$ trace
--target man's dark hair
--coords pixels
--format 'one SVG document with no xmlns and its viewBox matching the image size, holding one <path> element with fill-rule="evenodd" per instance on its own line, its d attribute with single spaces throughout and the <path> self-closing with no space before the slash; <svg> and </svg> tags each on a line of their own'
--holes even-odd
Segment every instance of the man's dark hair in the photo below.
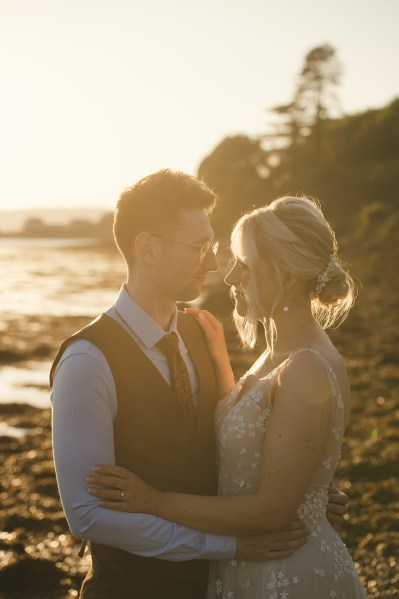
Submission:
<svg viewBox="0 0 399 599">
<path fill-rule="evenodd" d="M 132 248 L 135 237 L 142 232 L 155 232 L 164 234 L 179 226 L 180 210 L 201 208 L 209 215 L 215 207 L 216 197 L 214 193 L 205 183 L 190 175 L 180 172 L 165 169 L 159 171 L 144 178 L 131 187 L 123 191 L 119 198 L 114 215 L 114 223 L 113 228 L 115 243 L 128 264 L 132 263 L 133 255 Z"/>
</svg>

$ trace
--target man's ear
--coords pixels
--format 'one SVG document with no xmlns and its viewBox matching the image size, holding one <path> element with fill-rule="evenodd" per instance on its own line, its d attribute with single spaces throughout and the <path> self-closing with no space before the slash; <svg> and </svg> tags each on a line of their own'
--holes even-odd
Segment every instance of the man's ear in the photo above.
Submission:
<svg viewBox="0 0 399 599">
<path fill-rule="evenodd" d="M 135 257 L 139 259 L 148 264 L 152 264 L 154 260 L 155 256 L 153 241 L 153 239 L 151 235 L 145 232 L 142 232 L 137 235 L 134 241 L 134 247 Z"/>
</svg>

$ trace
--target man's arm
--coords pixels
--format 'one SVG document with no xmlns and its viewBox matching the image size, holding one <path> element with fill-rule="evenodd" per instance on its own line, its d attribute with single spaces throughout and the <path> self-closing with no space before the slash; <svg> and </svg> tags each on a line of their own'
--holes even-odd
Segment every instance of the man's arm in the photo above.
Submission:
<svg viewBox="0 0 399 599">
<path fill-rule="evenodd" d="M 257 561 L 277 560 L 289 557 L 298 551 L 307 541 L 309 537 L 310 531 L 306 529 L 301 521 L 294 520 L 288 525 L 287 530 L 255 536 L 237 537 L 237 544 L 236 557 L 238 560 Z"/>
<path fill-rule="evenodd" d="M 348 494 L 340 491 L 332 482 L 329 487 L 328 495 L 327 514 L 327 518 L 335 529 L 339 532 L 341 527 L 349 517 L 347 505 L 349 500 Z"/>
<path fill-rule="evenodd" d="M 103 354 L 93 345 L 86 341 L 80 340 L 70 345 L 61 360 L 54 381 L 52 393 L 53 415 L 53 444 L 57 478 L 62 502 L 71 531 L 76 536 L 115 547 L 146 557 L 155 557 L 172 561 L 183 561 L 193 559 L 229 559 L 235 556 L 236 543 L 234 538 L 207 534 L 149 515 L 115 512 L 100 507 L 96 499 L 87 494 L 86 478 L 91 472 L 92 466 L 97 463 L 115 464 L 113 429 L 113 422 L 116 412 L 116 394 L 111 372 Z"/>
</svg>

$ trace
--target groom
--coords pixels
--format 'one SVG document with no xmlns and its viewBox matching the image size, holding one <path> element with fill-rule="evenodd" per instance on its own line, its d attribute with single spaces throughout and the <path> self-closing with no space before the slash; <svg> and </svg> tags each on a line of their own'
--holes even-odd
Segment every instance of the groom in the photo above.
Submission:
<svg viewBox="0 0 399 599">
<path fill-rule="evenodd" d="M 217 479 L 213 422 L 217 393 L 217 377 L 200 327 L 194 318 L 176 310 L 176 301 L 189 301 L 198 297 L 210 272 L 218 269 L 214 248 L 214 235 L 209 218 L 215 204 L 214 193 L 194 177 L 178 172 L 163 170 L 145 178 L 121 194 L 115 213 L 114 228 L 115 241 L 126 262 L 127 280 L 122 286 L 113 306 L 104 314 L 63 343 L 51 370 L 54 456 L 61 498 L 72 533 L 90 541 L 93 565 L 82 586 L 81 597 L 85 599 L 205 599 L 208 559 L 264 560 L 287 556 L 300 547 L 306 539 L 306 531 L 298 524 L 288 531 L 257 537 L 236 539 L 198 532 L 152 516 L 103 509 L 87 491 L 87 479 L 94 464 L 117 464 L 131 470 L 161 490 L 210 495 L 216 493 Z M 114 501 L 122 501 L 122 493 L 115 491 Z"/>
</svg>

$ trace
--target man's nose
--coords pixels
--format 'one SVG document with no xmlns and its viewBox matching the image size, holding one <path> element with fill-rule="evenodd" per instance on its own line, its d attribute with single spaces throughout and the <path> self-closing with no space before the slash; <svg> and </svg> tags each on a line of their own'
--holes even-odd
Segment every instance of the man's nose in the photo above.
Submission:
<svg viewBox="0 0 399 599">
<path fill-rule="evenodd" d="M 217 271 L 219 268 L 219 264 L 215 253 L 213 249 L 214 248 L 210 248 L 205 257 L 203 261 L 203 267 L 208 271 Z"/>
</svg>

